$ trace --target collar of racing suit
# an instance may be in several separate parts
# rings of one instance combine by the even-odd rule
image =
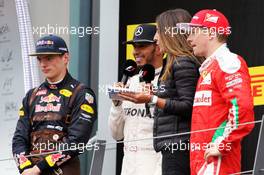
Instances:
[[[44,83],[45,86],[50,89],[59,89],[63,87],[64,87],[65,83],[69,81],[68,80],[72,78],[68,71],[67,72],[64,78],[62,79],[64,80],[62,80],[57,83],[52,83],[48,82],[47,78]]]
[[[207,57],[205,61],[204,61],[199,69],[200,74],[212,63],[214,59],[220,55],[222,55],[224,51],[225,52],[230,50],[227,48],[227,44],[225,43],[223,44],[215,50],[211,56]]]
[[[155,76],[159,75],[161,73],[162,67],[163,66],[160,67],[155,69]]]

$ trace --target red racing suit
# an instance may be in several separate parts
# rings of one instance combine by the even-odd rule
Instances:
[[[204,130],[212,128],[216,128],[218,129],[201,132],[192,133],[190,142],[191,154],[191,175],[225,175],[242,171],[241,170],[241,147],[240,143],[243,138],[250,133],[254,126],[254,124],[250,124],[242,125],[245,123],[254,121],[253,100],[251,93],[250,78],[247,65],[243,58],[229,51],[225,44],[223,44],[203,63],[200,69],[200,73],[201,75],[198,81],[193,105],[192,124],[191,131]],[[205,151],[209,143],[213,143],[218,146],[221,156],[217,157],[210,157],[206,163],[204,156]]]

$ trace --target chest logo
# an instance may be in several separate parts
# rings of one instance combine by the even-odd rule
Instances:
[[[47,103],[56,102],[60,102],[60,98],[62,97],[58,96],[60,97],[57,96],[52,93],[47,96],[43,97],[41,97],[40,102],[41,103]]]
[[[48,103],[46,106],[36,105],[35,110],[35,112],[59,112],[61,107],[61,104],[53,105],[52,103]]]
[[[195,93],[194,102],[193,106],[211,106],[212,104],[212,91],[199,91]]]
[[[210,85],[211,83],[211,73],[206,73],[203,77],[203,79],[201,83],[201,85],[206,85],[204,84]]]

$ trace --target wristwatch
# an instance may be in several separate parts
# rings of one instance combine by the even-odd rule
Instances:
[[[148,102],[149,106],[155,106],[158,100],[158,96],[154,95],[153,94],[149,103]]]

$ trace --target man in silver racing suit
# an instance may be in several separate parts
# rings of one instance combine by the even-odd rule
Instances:
[[[156,153],[153,147],[153,126],[153,107],[150,107],[150,115],[146,115],[145,103],[138,104],[127,101],[122,101],[112,104],[109,117],[109,123],[112,135],[115,140],[119,140],[124,139],[124,154],[122,168],[122,175],[161,175],[161,153]],[[142,24],[135,29],[133,40],[126,42],[126,44],[132,44],[134,48],[133,53],[138,67],[142,66],[145,64],[151,64],[155,69],[155,78],[151,83],[156,89],[158,79],[162,69],[163,59],[163,55],[153,39],[156,32],[156,25]],[[140,81],[139,73],[130,78],[126,86],[132,90],[139,90],[146,83]],[[146,140],[127,142],[125,141],[142,139],[144,138],[151,138]]]

